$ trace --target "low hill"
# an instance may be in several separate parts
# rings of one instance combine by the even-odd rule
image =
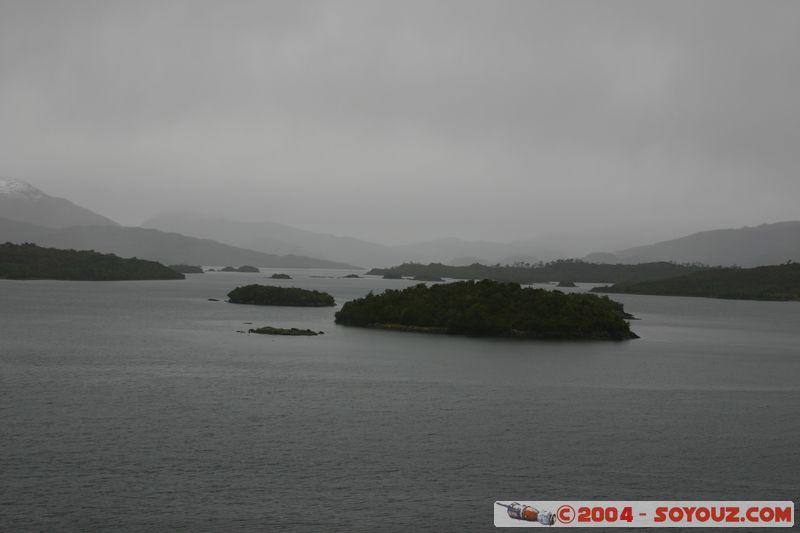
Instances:
[[[751,267],[784,263],[789,260],[800,261],[800,221],[790,221],[742,228],[706,231],[675,239],[627,249],[613,254],[622,262],[672,261],[681,263],[696,262],[712,265]]]
[[[665,278],[697,271],[707,268],[697,265],[681,265],[665,262],[630,265],[622,264],[601,264],[589,263],[578,260],[560,260],[535,266],[489,266],[478,264],[466,266],[453,266],[436,263],[425,265],[413,263],[407,263],[387,269],[372,269],[368,274],[388,276],[400,276],[424,279],[448,278],[455,279],[488,279],[498,281],[525,283],[556,281],[564,281],[594,283],[613,283],[625,281],[629,282]]]
[[[782,265],[757,267],[748,269],[734,268],[718,268],[667,279],[634,283],[619,283],[609,287],[598,287],[592,290],[596,292],[681,296],[707,297],[730,299],[769,300],[800,300],[800,264],[792,263]]]
[[[140,257],[168,264],[222,265],[229,264],[250,264],[263,267],[294,268],[356,268],[346,264],[293,255],[279,256],[231,246],[211,240],[193,238],[178,234],[143,228],[115,226],[85,226],[54,229],[0,218],[0,242],[32,242],[43,246],[78,249],[92,249],[125,257]]]
[[[401,290],[388,290],[376,296],[371,293],[365,297],[346,303],[335,316],[337,324],[411,331],[490,336],[548,339],[615,340],[637,338],[631,331],[622,304],[588,294],[569,294],[541,289],[523,288],[514,283],[502,283],[485,280],[479,282],[469,281],[427,286],[423,284]]]
[[[64,250],[40,247],[33,244],[19,244],[5,243],[0,246],[0,278],[21,280],[30,279],[44,279],[90,281],[149,280],[165,280],[184,279],[184,275],[156,262],[137,259],[124,259],[112,254],[102,254],[92,251]]]
[[[114,226],[119,225],[112,220],[73,203],[66,199],[50,196],[26,182],[17,179],[0,177],[0,213],[5,218],[47,227],[58,228],[87,225],[105,225]]]

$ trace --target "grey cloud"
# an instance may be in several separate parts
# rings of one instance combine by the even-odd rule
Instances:
[[[575,252],[637,244],[696,230],[797,218],[800,110],[795,95],[800,93],[800,6],[791,1],[439,2],[11,2],[0,5],[0,169],[126,222],[137,222],[161,210],[194,208],[238,218],[263,219],[381,240],[406,241],[454,235],[466,238],[563,240]]]

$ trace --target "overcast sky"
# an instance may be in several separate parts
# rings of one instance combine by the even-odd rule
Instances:
[[[470,239],[566,239],[566,249],[586,252],[646,243],[701,230],[800,218],[800,1],[421,1],[308,2],[228,1],[0,1],[0,175],[16,177],[127,224],[137,224],[160,211],[191,210],[246,220],[266,220],[391,243],[454,236]]]

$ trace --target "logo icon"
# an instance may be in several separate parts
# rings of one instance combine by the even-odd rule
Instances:
[[[541,511],[534,507],[514,502],[510,504],[506,504],[499,502],[495,502],[498,506],[505,507],[510,518],[520,520],[532,522],[537,522],[543,525],[553,526],[556,518],[554,514],[548,511]]]

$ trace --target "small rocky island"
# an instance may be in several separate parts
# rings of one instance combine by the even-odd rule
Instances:
[[[269,326],[265,326],[260,328],[250,328],[247,333],[258,334],[292,336],[315,336],[325,334],[321,331],[317,332],[309,329],[287,328],[277,328]]]
[[[253,284],[239,287],[228,293],[229,303],[257,305],[288,306],[315,307],[324,307],[335,306],[334,298],[328,293],[291,287],[281,287]]]
[[[169,268],[177,272],[184,274],[200,274],[205,273],[201,266],[197,266],[182,264],[177,264],[175,265],[169,265]]]
[[[344,325],[411,331],[468,335],[541,339],[618,340],[638,338],[630,329],[623,306],[607,298],[589,294],[569,294],[541,289],[523,288],[518,284],[484,280],[479,282],[469,281],[428,286],[421,284],[402,290],[388,290],[379,295],[369,294],[365,297],[346,303],[335,316],[336,323]]]
[[[558,282],[557,287],[572,288],[576,287],[576,284],[572,281],[562,281]]]
[[[284,273],[275,273],[270,276],[271,279],[291,279],[293,278],[289,275]]]
[[[413,281],[430,282],[442,282],[445,280],[444,279],[438,276],[424,275],[418,275],[413,278]]]
[[[17,280],[38,279],[88,281],[166,280],[186,279],[183,274],[157,262],[131,258],[121,258],[113,254],[103,254],[93,251],[66,250],[40,247],[34,244],[19,244],[5,243],[0,246],[0,278]]]

